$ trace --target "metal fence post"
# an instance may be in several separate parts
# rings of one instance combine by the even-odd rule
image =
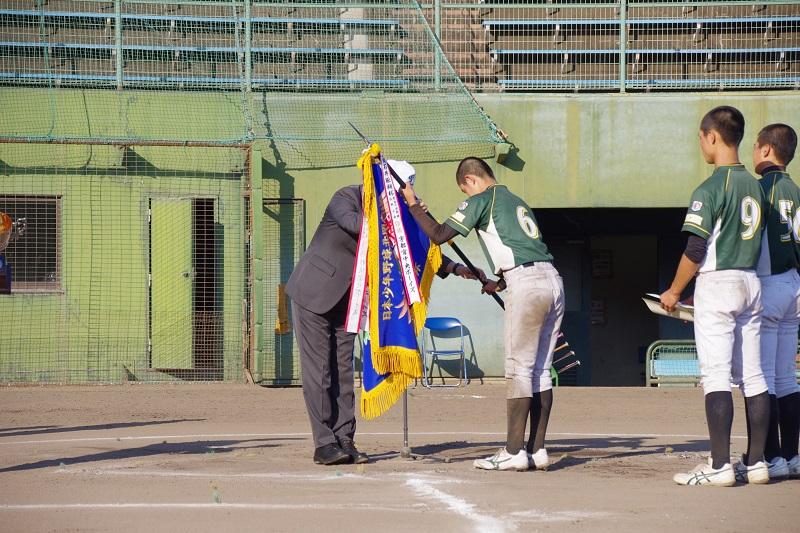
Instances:
[[[122,0],[115,0],[115,40],[116,62],[116,79],[117,89],[120,90],[123,88],[123,59],[122,36]]]
[[[245,10],[245,74],[245,88],[247,91],[251,91],[252,85],[252,29],[251,0],[244,0]]]
[[[627,17],[626,8],[627,10],[627,0],[620,0],[619,5],[619,82],[620,86],[619,89],[620,93],[626,93],[626,76],[627,78],[626,65],[627,31],[626,25]]]
[[[263,356],[265,344],[264,331],[264,257],[263,194],[263,162],[261,150],[253,148],[251,163],[251,199],[250,208],[252,213],[250,242],[251,264],[251,270],[253,281],[251,289],[251,326],[252,330],[251,365],[256,376],[261,376],[263,369]]]
[[[437,43],[434,43],[434,80],[435,90],[439,91],[441,88],[441,59],[440,54],[442,53],[441,40],[441,0],[434,0],[434,30]]]

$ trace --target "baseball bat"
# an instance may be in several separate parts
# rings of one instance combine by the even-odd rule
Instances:
[[[552,362],[552,364],[554,364],[563,360],[570,357],[575,355],[575,352],[571,350],[568,353],[563,356],[560,357]]]
[[[569,348],[569,344],[568,342],[564,342],[563,344],[554,348],[554,352],[557,352],[563,349],[568,348]],[[560,331],[559,334],[563,336],[563,335]]]
[[[560,374],[576,366],[580,366],[580,361],[575,361],[558,370],[557,368],[556,372]]]

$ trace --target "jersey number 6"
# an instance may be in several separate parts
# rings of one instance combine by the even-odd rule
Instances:
[[[539,231],[533,219],[528,214],[528,210],[523,206],[518,206],[516,211],[518,222],[524,233],[533,239],[539,239]]]

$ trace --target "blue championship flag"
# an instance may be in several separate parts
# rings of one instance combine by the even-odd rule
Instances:
[[[362,337],[363,368],[361,404],[361,414],[367,419],[378,417],[391,407],[414,379],[423,376],[417,338],[425,320],[433,276],[441,265],[441,251],[421,230],[396,191],[393,179],[377,144],[372,144],[359,161],[364,181],[362,237],[368,237],[359,246],[366,245],[366,253],[358,254],[366,264],[365,289],[362,300],[365,310],[362,328],[367,332]],[[357,292],[355,285],[359,277],[354,275],[353,293]]]

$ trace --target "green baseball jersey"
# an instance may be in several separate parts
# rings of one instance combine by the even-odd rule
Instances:
[[[791,179],[788,173],[778,170],[765,173],[759,181],[764,194],[765,202],[766,233],[762,236],[762,248],[757,271],[759,276],[764,276],[780,274],[800,267],[800,189]]]
[[[472,228],[476,229],[483,249],[495,273],[513,268],[527,262],[542,261],[552,261],[553,257],[543,241],[533,213],[530,208],[523,200],[512,193],[504,185],[494,184],[481,193],[470,197],[459,206],[458,210],[444,222],[463,236],[467,236]]]
[[[693,192],[682,230],[706,239],[708,244],[706,257],[700,266],[699,272],[732,269],[755,269],[759,258],[762,232],[762,221],[763,197],[761,188],[757,180],[742,165],[720,166]]]

